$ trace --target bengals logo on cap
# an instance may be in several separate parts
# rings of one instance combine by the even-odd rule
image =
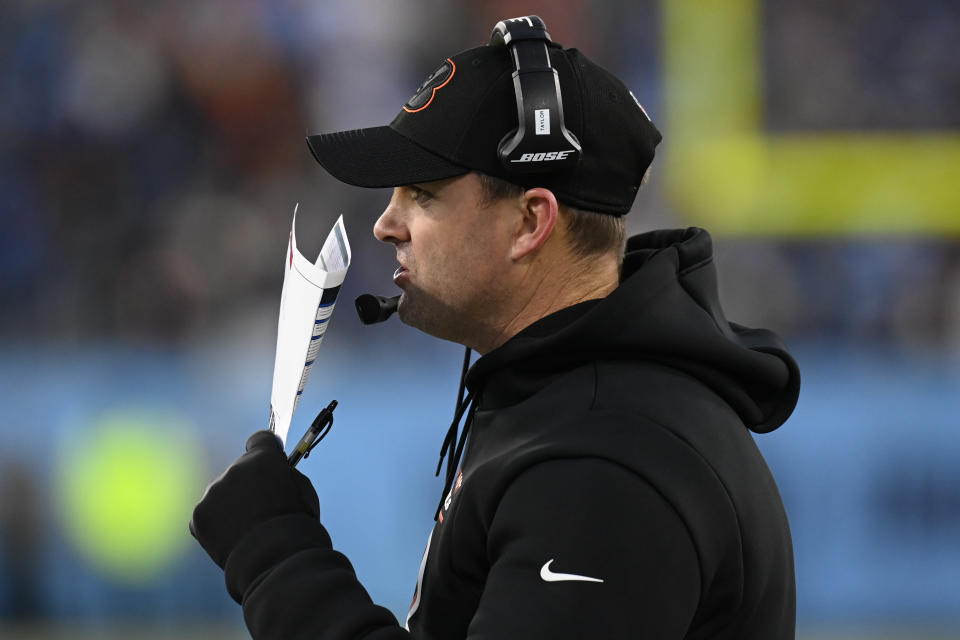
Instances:
[[[452,78],[456,71],[456,64],[449,58],[425,80],[417,90],[415,94],[403,106],[404,112],[413,113],[426,109],[432,102],[437,91],[445,86]]]

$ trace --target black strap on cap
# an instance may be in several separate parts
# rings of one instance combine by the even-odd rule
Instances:
[[[518,128],[504,136],[499,145],[498,152],[503,166],[510,172],[547,172],[573,167],[578,163],[582,154],[581,146],[575,135],[565,128],[560,86],[556,70],[551,67],[548,43],[552,42],[541,17],[533,15],[498,22],[491,34],[490,45],[503,44],[509,48],[514,66],[512,75],[518,112]]]

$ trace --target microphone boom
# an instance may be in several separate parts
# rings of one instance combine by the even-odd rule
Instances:
[[[355,299],[355,304],[358,315],[362,323],[366,325],[382,322],[388,319],[397,309],[401,295],[390,297],[379,296],[371,294],[362,294]]]

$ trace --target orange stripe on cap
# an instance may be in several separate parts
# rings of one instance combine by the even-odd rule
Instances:
[[[448,78],[440,85],[432,89],[431,97],[430,98],[425,105],[417,109],[411,110],[405,105],[402,107],[405,112],[412,113],[417,113],[429,107],[435,97],[437,91],[447,85],[454,76],[456,72],[456,66],[452,59],[447,58],[447,61],[451,64],[452,70]]]

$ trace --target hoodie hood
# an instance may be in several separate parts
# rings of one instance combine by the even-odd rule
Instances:
[[[660,363],[697,378],[727,402],[753,432],[764,433],[776,429],[790,416],[798,400],[800,381],[798,366],[777,336],[769,330],[749,328],[728,322],[720,305],[710,234],[701,228],[659,230],[632,237],[628,240],[620,286],[606,298],[580,303],[539,320],[479,360],[471,368],[465,381],[472,394],[480,397],[485,409],[518,403],[570,369],[594,360],[633,360]]]

